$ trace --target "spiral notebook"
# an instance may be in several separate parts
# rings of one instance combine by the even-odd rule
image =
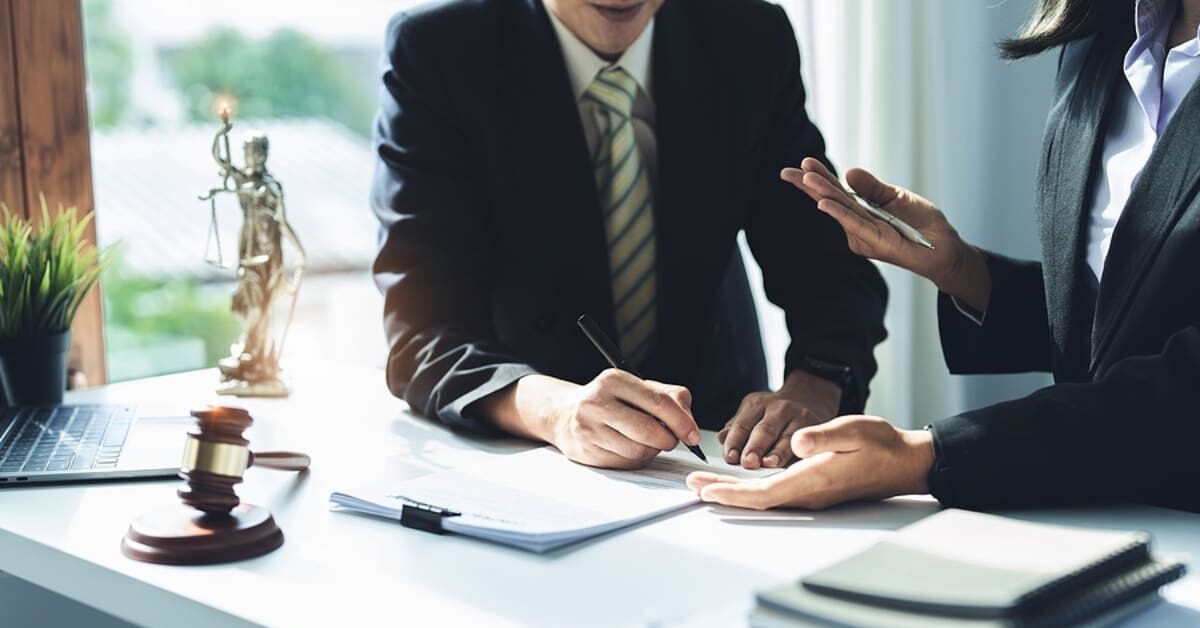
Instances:
[[[1161,586],[1182,576],[1186,568],[1177,560],[1151,557],[1149,536],[1145,533],[1082,529],[1025,522],[951,508],[909,526],[868,549],[793,583],[758,593],[758,603],[765,608],[843,624],[930,625],[943,621],[984,625],[1062,625],[1083,621],[1150,597]]]

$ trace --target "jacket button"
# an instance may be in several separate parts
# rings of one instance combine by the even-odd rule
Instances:
[[[535,328],[542,333],[548,333],[555,327],[555,321],[553,315],[549,314],[545,314],[538,317],[535,323]]]

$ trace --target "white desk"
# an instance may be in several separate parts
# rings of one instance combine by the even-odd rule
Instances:
[[[331,367],[325,376],[309,370],[296,373],[297,392],[287,401],[245,400],[257,422],[250,435],[254,449],[297,449],[312,454],[312,471],[302,476],[251,468],[238,491],[244,501],[269,507],[286,536],[285,546],[268,556],[228,565],[180,568],[137,563],[121,556],[118,545],[132,517],[172,501],[178,482],[157,481],[0,490],[0,569],[127,621],[150,626],[335,625],[492,625],[599,626],[660,624],[723,625],[740,622],[752,603],[752,591],[800,575],[864,547],[884,533],[934,512],[936,505],[927,499],[901,499],[816,513],[787,513],[787,519],[749,523],[724,522],[721,509],[699,507],[543,557],[460,537],[425,534],[385,521],[328,510],[328,493],[386,476],[406,478],[490,456],[506,455],[530,447],[529,443],[462,437],[410,414],[386,391],[381,372],[352,367]],[[1159,550],[1200,554],[1200,516],[1134,505],[1016,513],[1033,520],[1152,531]],[[71,402],[133,402],[153,413],[182,412],[211,400],[214,373],[198,372],[112,386],[69,396]],[[1166,590],[1170,601],[1135,618],[1137,624],[1200,624],[1200,580],[1194,575]],[[705,449],[719,461],[714,435],[707,432]]]

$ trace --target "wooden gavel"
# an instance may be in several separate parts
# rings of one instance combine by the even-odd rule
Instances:
[[[232,487],[242,481],[245,470],[252,466],[288,471],[305,471],[311,463],[309,455],[292,452],[251,452],[242,433],[254,422],[249,413],[241,408],[226,406],[211,406],[192,411],[191,415],[196,418],[196,427],[188,432],[179,476],[187,481],[187,486],[178,490],[178,496],[187,505],[211,515],[228,514],[241,502]]]

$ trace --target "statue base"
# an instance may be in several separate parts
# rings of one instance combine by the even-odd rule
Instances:
[[[217,394],[244,397],[284,398],[290,396],[290,388],[279,376],[270,379],[259,381],[247,381],[235,379],[228,379],[222,382],[216,389]]]
[[[218,370],[221,375],[221,383],[216,390],[217,394],[244,397],[284,398],[289,396],[290,388],[280,376],[280,369],[274,360],[267,361],[254,359],[250,354],[244,353],[237,357],[231,356],[218,361]]]

